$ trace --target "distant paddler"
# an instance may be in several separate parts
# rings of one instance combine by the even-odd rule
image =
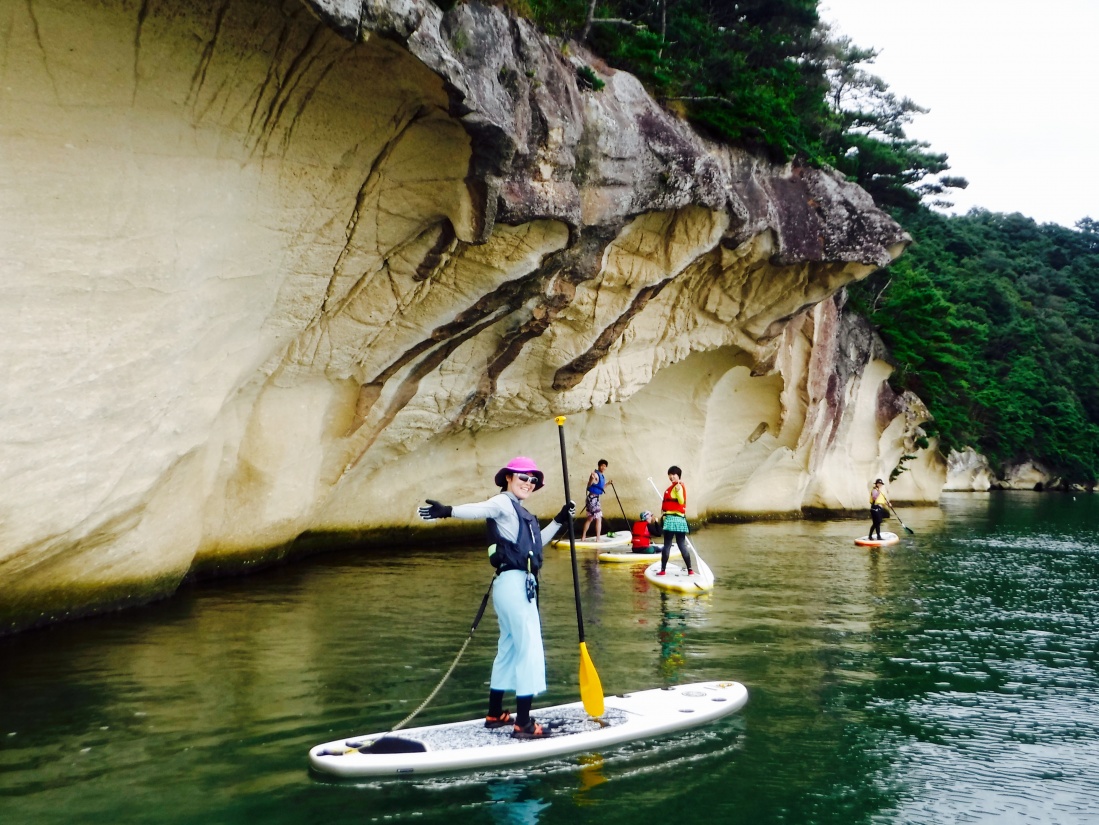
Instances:
[[[631,529],[631,538],[632,552],[639,554],[655,554],[655,550],[651,544],[651,538],[655,535],[660,535],[661,529],[655,517],[651,511],[646,510],[641,512],[638,520],[633,523]]]
[[[686,489],[681,479],[682,470],[674,465],[668,468],[668,478],[671,483],[664,493],[662,503],[662,528],[664,539],[661,557],[661,566],[657,575],[665,575],[670,553],[671,543],[674,537],[686,566],[688,575],[694,575],[692,559],[687,546],[687,536],[689,529],[685,516],[686,510]]]
[[[869,539],[883,540],[881,529],[882,522],[888,515],[887,507],[892,507],[884,490],[884,481],[878,477],[870,490],[870,511],[872,523],[868,536]]]
[[[586,489],[585,504],[585,509],[587,513],[582,529],[579,541],[586,541],[589,527],[593,520],[595,521],[595,541],[601,541],[601,529],[603,517],[601,506],[601,498],[605,491],[608,481],[605,474],[609,464],[606,459],[599,459],[596,468],[590,473]]]

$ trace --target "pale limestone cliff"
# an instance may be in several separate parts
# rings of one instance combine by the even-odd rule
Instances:
[[[65,4],[0,0],[0,371],[4,380],[0,426],[0,630],[169,594],[194,569],[243,566],[283,554],[303,531],[350,530],[408,534],[418,500],[484,498],[494,470],[514,453],[535,455],[550,482],[535,509],[556,511],[561,487],[554,415],[565,413],[574,491],[596,458],[606,455],[626,506],[652,505],[647,478],[680,463],[691,486],[691,516],[797,514],[805,508],[862,509],[868,484],[910,453],[925,412],[913,397],[896,397],[885,382],[890,369],[869,333],[843,316],[836,291],[898,255],[908,238],[860,190],[824,171],[768,164],[740,152],[707,144],[653,103],[633,77],[606,71],[602,93],[583,92],[575,78],[582,51],[563,49],[498,10],[468,3],[445,15],[429,2],[215,2]],[[946,470],[931,451],[918,451],[892,489],[895,500],[935,500]]]
[[[1021,463],[1005,467],[1001,478],[997,480],[994,486],[999,489],[1020,490],[1047,490],[1060,489],[1065,486],[1061,477],[1055,475],[1041,463],[1032,461],[1025,461]]]
[[[947,457],[947,476],[943,491],[988,492],[996,483],[995,473],[986,457],[968,447],[961,451],[951,450]]]
[[[968,447],[960,452],[951,450],[947,457],[947,475],[943,491],[984,492],[991,490],[1064,491],[1083,492],[1089,490],[1084,485],[1068,485],[1062,477],[1055,474],[1039,462],[1027,460],[1017,464],[1007,464],[998,476],[986,457]]]

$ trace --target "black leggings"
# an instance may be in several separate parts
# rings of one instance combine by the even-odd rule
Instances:
[[[665,570],[669,560],[671,544],[673,537],[674,537],[688,570],[693,570],[693,566],[689,552],[686,546],[686,534],[681,532],[676,532],[665,530],[661,561],[661,570]]]
[[[516,711],[515,725],[524,726],[529,721],[533,700],[532,694],[525,696],[516,696]],[[490,689],[489,700],[489,716],[498,717],[503,713],[503,707],[504,691]]]
[[[872,525],[869,534],[869,538],[875,538],[875,530],[877,534],[876,538],[882,540],[881,529],[881,524],[886,516],[886,512],[885,508],[879,505],[872,505],[871,510]]]

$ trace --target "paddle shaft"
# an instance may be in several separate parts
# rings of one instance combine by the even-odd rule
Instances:
[[[580,591],[575,541],[575,530],[573,519],[569,518],[567,526],[568,530],[574,588],[575,606],[580,644],[585,644],[585,638]],[[564,486],[565,500],[566,504],[571,501],[564,432],[563,417],[559,417],[557,421],[559,431],[560,447]]]
[[[631,530],[631,523],[627,517],[613,482],[609,482],[609,485],[614,493],[616,499],[618,503],[626,525],[627,530]]]
[[[648,481],[653,488],[657,495],[663,503],[663,495],[651,477],[648,477]]]
[[[906,525],[897,513],[891,502],[889,502],[889,508],[893,513],[896,518],[903,528],[909,533],[914,535],[914,531]]]

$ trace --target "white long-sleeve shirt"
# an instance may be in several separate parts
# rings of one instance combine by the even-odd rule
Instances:
[[[511,492],[503,492],[483,502],[452,506],[452,517],[467,520],[493,519],[502,538],[514,542],[518,540],[519,520],[511,501],[519,501]],[[558,522],[551,520],[540,532],[541,543],[543,547],[553,539],[562,526]]]

